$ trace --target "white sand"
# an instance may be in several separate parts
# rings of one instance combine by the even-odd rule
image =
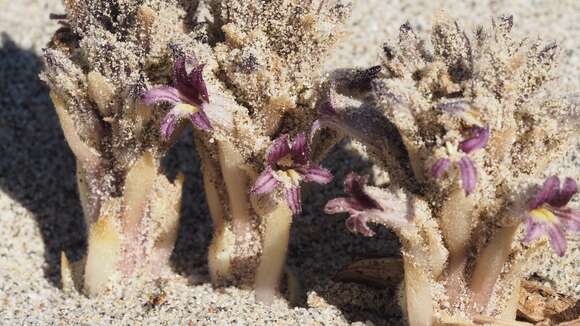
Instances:
[[[190,144],[186,140],[173,151],[167,165],[188,172],[187,192],[184,198],[183,223],[173,260],[175,268],[169,280],[160,286],[165,293],[166,302],[153,308],[148,302],[156,292],[156,287],[130,287],[130,291],[99,299],[90,299],[75,293],[64,293],[58,287],[60,250],[78,258],[83,249],[84,237],[80,207],[76,196],[73,159],[64,141],[46,91],[37,78],[39,68],[38,55],[58,25],[48,19],[49,12],[63,13],[59,0],[0,0],[0,31],[3,35],[0,50],[0,324],[10,325],[31,324],[162,324],[223,325],[227,324],[340,325],[358,321],[373,320],[375,324],[400,323],[393,289],[378,290],[356,284],[334,283],[331,278],[345,265],[358,257],[397,255],[396,239],[384,230],[374,239],[368,240],[347,233],[342,219],[321,214],[322,205],[339,191],[344,175],[354,168],[372,169],[371,164],[355,156],[350,145],[335,151],[326,162],[336,173],[336,182],[329,188],[312,187],[302,216],[296,219],[290,246],[289,266],[302,281],[307,301],[298,308],[289,308],[282,300],[269,307],[256,305],[250,292],[233,288],[213,290],[208,282],[205,256],[211,228],[201,189],[199,167]],[[407,0],[355,0],[350,38],[334,54],[328,67],[368,66],[376,62],[382,40],[396,35],[399,26],[408,19],[420,34],[428,31],[433,13],[440,8],[446,8],[450,14],[474,25],[487,23],[492,16],[511,12],[515,17],[515,30],[519,35],[557,41],[562,49],[562,85],[571,92],[580,92],[580,1],[445,1],[442,6],[431,1]],[[570,241],[570,250],[565,261],[549,255],[538,274],[560,292],[580,296],[578,256],[580,251],[577,238]],[[580,179],[579,150],[567,157],[562,173]]]

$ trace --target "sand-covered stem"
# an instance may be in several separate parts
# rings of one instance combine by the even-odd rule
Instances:
[[[77,174],[79,193],[88,230],[88,248],[84,270],[84,289],[90,295],[96,295],[104,291],[114,277],[123,277],[132,276],[138,273],[147,273],[151,275],[158,275],[162,268],[167,265],[177,233],[181,200],[181,193],[183,182],[183,176],[179,175],[173,184],[160,172],[159,161],[154,159],[151,153],[146,152],[130,166],[123,176],[122,186],[118,188],[115,194],[111,193],[111,183],[116,183],[109,171],[106,170],[107,164],[102,155],[82,141],[70,117],[58,95],[52,93],[51,97],[57,111],[66,138],[77,160]]]
[[[94,223],[89,225],[88,247],[86,261],[84,283],[85,292],[90,295],[96,295],[103,292],[109,286],[109,282],[116,278],[133,277],[142,273],[156,278],[163,269],[169,267],[169,257],[172,251],[177,234],[183,182],[183,176],[179,176],[173,184],[167,180],[165,176],[147,170],[146,165],[152,161],[139,162],[131,170],[126,181],[123,194],[119,197],[104,200],[99,215]]]

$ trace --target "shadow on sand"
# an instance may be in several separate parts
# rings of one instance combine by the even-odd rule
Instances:
[[[60,284],[60,252],[64,251],[73,259],[79,257],[85,246],[85,228],[80,205],[76,192],[75,161],[65,141],[55,112],[48,96],[48,91],[38,77],[41,67],[40,58],[30,50],[20,48],[4,33],[1,37],[0,58],[0,127],[0,188],[26,208],[34,215],[44,241],[46,265],[45,275],[55,286]]]
[[[347,214],[327,215],[323,212],[323,207],[328,200],[346,195],[342,189],[347,174],[354,171],[362,175],[370,175],[370,184],[374,184],[371,162],[363,158],[344,141],[330,152],[323,165],[332,169],[334,176],[332,183],[326,186],[313,185],[307,188],[304,195],[304,215],[294,218],[289,249],[288,266],[301,280],[305,296],[315,292],[328,303],[338,308],[349,322],[362,322],[371,321],[376,325],[387,325],[400,323],[401,312],[397,300],[397,283],[392,287],[378,288],[351,282],[345,283],[334,281],[335,276],[351,263],[360,259],[394,257],[400,256],[399,243],[396,236],[383,227],[373,226],[377,234],[372,239],[349,232],[345,225]],[[306,298],[302,298],[303,302],[300,306],[307,307],[304,302]]]

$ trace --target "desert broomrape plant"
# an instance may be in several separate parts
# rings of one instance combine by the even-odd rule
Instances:
[[[212,10],[215,19],[214,27],[220,31],[221,39],[213,49],[219,69],[220,81],[228,87],[237,103],[242,107],[234,117],[232,131],[228,138],[212,142],[202,137],[195,139],[202,160],[205,190],[214,224],[214,233],[208,259],[212,281],[215,285],[231,284],[254,287],[258,300],[269,303],[276,293],[284,266],[292,217],[301,211],[300,192],[304,182],[327,183],[331,177],[328,171],[320,168],[309,156],[310,148],[305,135],[316,115],[316,104],[322,96],[322,58],[332,47],[340,35],[340,28],[347,16],[349,7],[340,1],[287,1],[254,2],[236,1],[212,1]]]
[[[218,135],[227,126],[229,115],[224,108],[225,97],[216,95],[209,104],[209,96],[215,90],[207,90],[202,74],[203,66],[195,64],[196,54],[210,51],[191,36],[191,40],[179,37],[186,32],[184,24],[180,22],[183,11],[176,6],[157,3],[143,4],[139,1],[82,1],[66,0],[65,26],[57,31],[44,55],[45,67],[41,77],[47,84],[66,139],[77,161],[78,188],[88,231],[88,249],[82,265],[82,287],[87,294],[96,295],[107,291],[114,281],[141,276],[158,277],[169,265],[169,259],[177,235],[183,180],[181,173],[172,181],[165,176],[160,163],[176,136],[172,137],[173,130],[181,126],[179,122],[185,115],[206,132]],[[174,88],[158,89],[153,86],[170,82],[173,76]],[[172,109],[154,103],[167,102],[175,104]],[[187,74],[186,65],[195,65],[192,71]]]
[[[178,222],[182,177],[172,184],[165,176],[159,162],[190,121],[193,126],[195,144],[201,161],[205,192],[214,228],[208,259],[212,283],[217,286],[231,284],[255,289],[258,300],[269,303],[277,292],[283,270],[292,218],[301,212],[300,193],[304,183],[327,183],[333,177],[314,160],[305,134],[316,115],[316,104],[323,95],[322,59],[340,37],[340,27],[346,19],[350,7],[339,1],[276,1],[252,3],[244,1],[208,1],[213,20],[201,28],[189,19],[180,1],[87,1],[65,0],[64,28],[57,32],[45,55],[45,68],[42,77],[48,84],[68,142],[78,162],[79,190],[89,230],[89,243],[85,267],[84,287],[90,295],[104,292],[116,277],[132,277],[137,274],[155,275],[165,266],[174,241]]]
[[[410,325],[450,324],[495,319],[499,322],[515,319],[519,282],[532,264],[531,256],[543,247],[535,240],[547,234],[556,253],[561,256],[565,250],[565,229],[574,232],[578,230],[578,213],[567,205],[576,190],[576,183],[567,177],[561,190],[558,177],[549,177],[537,194],[537,180],[542,177],[548,163],[556,161],[571,147],[570,136],[579,123],[570,118],[572,105],[558,95],[555,71],[558,46],[511,39],[512,18],[507,16],[494,20],[490,28],[479,27],[474,33],[465,30],[453,19],[440,15],[434,21],[430,47],[406,24],[401,27],[397,41],[385,43],[382,69],[372,84],[373,89],[363,102],[356,103],[336,87],[331,87],[325,104],[321,106],[318,125],[336,130],[365,144],[370,155],[389,172],[391,183],[387,189],[366,185],[366,178],[351,173],[345,181],[345,190],[350,196],[331,200],[325,207],[327,214],[348,213],[347,228],[369,237],[375,234],[368,223],[385,225],[400,237],[405,273],[401,304]],[[385,135],[391,140],[378,139],[379,129],[393,129],[385,120],[393,124],[397,132]]]

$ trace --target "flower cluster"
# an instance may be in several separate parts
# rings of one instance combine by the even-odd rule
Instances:
[[[286,199],[290,208],[295,215],[301,213],[301,186],[302,182],[314,182],[320,184],[327,184],[333,179],[332,174],[327,170],[311,162],[309,155],[310,150],[305,133],[299,133],[291,144],[289,142],[289,136],[284,134],[276,139],[271,146],[267,155],[267,166],[257,179],[251,191],[254,194],[263,194],[273,192],[280,184],[284,187],[286,194]]]
[[[548,235],[553,249],[560,256],[564,256],[567,246],[565,235],[565,230],[567,229],[573,232],[580,230],[580,211],[567,207],[571,199],[578,191],[577,183],[572,178],[566,178],[562,187],[560,187],[560,179],[556,176],[550,176],[544,183],[541,189],[537,194],[531,203],[526,215],[527,231],[524,241],[528,243],[537,239],[546,234]]]
[[[146,92],[142,98],[143,102],[148,105],[153,105],[159,103],[168,103],[172,105],[172,109],[166,115],[161,124],[161,135],[166,139],[170,138],[174,131],[179,121],[186,118],[190,119],[194,126],[202,130],[207,131],[212,130],[211,124],[205,111],[210,101],[206,85],[203,76],[203,71],[204,65],[198,63],[194,57],[185,58],[181,56],[175,59],[174,68],[174,86],[165,86],[154,88]],[[186,64],[193,64],[193,69],[187,74]]]

